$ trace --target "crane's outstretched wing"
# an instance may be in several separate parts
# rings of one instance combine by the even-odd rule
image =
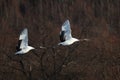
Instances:
[[[60,33],[60,38],[61,42],[62,42],[71,38],[72,38],[71,31],[70,24],[69,20],[66,20],[62,26],[62,31]]]
[[[28,47],[28,31],[26,27],[21,33],[19,39],[20,40],[22,40],[20,45],[20,49],[25,48],[27,45]]]

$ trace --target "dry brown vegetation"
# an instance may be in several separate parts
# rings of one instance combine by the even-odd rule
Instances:
[[[0,0],[0,80],[120,80],[120,0]],[[64,47],[62,46],[55,48],[43,49],[39,49],[39,46],[46,46],[50,47],[58,44],[59,40],[59,32],[63,23],[66,19],[70,20],[73,36],[77,38],[87,38],[92,39],[88,42],[83,42],[72,44],[74,45]],[[18,39],[20,33],[24,28],[28,28],[29,34],[29,44],[37,48],[37,49],[28,53],[24,55],[14,55]]]

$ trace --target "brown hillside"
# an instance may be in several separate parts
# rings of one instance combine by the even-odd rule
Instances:
[[[120,0],[0,0],[0,80],[120,80]],[[70,46],[60,46],[56,48],[43,49],[39,49],[39,46],[44,46],[51,47],[58,44],[60,42],[59,37],[59,33],[62,25],[66,19],[70,20],[72,31],[72,35],[77,38],[88,38],[91,40],[88,42],[79,42],[74,44]],[[24,55],[15,55],[15,50],[18,40],[19,34],[24,28],[28,28],[29,36],[29,44],[37,49],[30,52]]]

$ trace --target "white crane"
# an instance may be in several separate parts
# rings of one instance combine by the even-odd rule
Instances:
[[[72,37],[71,32],[70,24],[69,20],[66,20],[62,26],[62,28],[60,32],[60,40],[61,42],[57,45],[65,45],[63,46],[68,45],[70,45],[74,43],[75,42],[79,41],[79,39],[75,38]]]
[[[14,54],[24,54],[28,52],[33,49],[36,49],[34,47],[28,46],[28,31],[26,27],[21,33],[19,38],[18,45],[17,44],[16,51],[18,51]]]

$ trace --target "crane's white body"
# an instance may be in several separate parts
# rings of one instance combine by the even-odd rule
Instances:
[[[73,38],[71,34],[71,30],[69,20],[66,20],[62,26],[62,29],[60,33],[60,38],[61,42],[57,45],[64,45],[64,46],[73,44],[75,42],[80,40],[76,38]]]
[[[21,32],[19,39],[19,42],[17,48],[17,52],[14,54],[24,54],[28,52],[33,49],[36,49],[34,47],[28,46],[28,31],[29,30],[25,29]]]

